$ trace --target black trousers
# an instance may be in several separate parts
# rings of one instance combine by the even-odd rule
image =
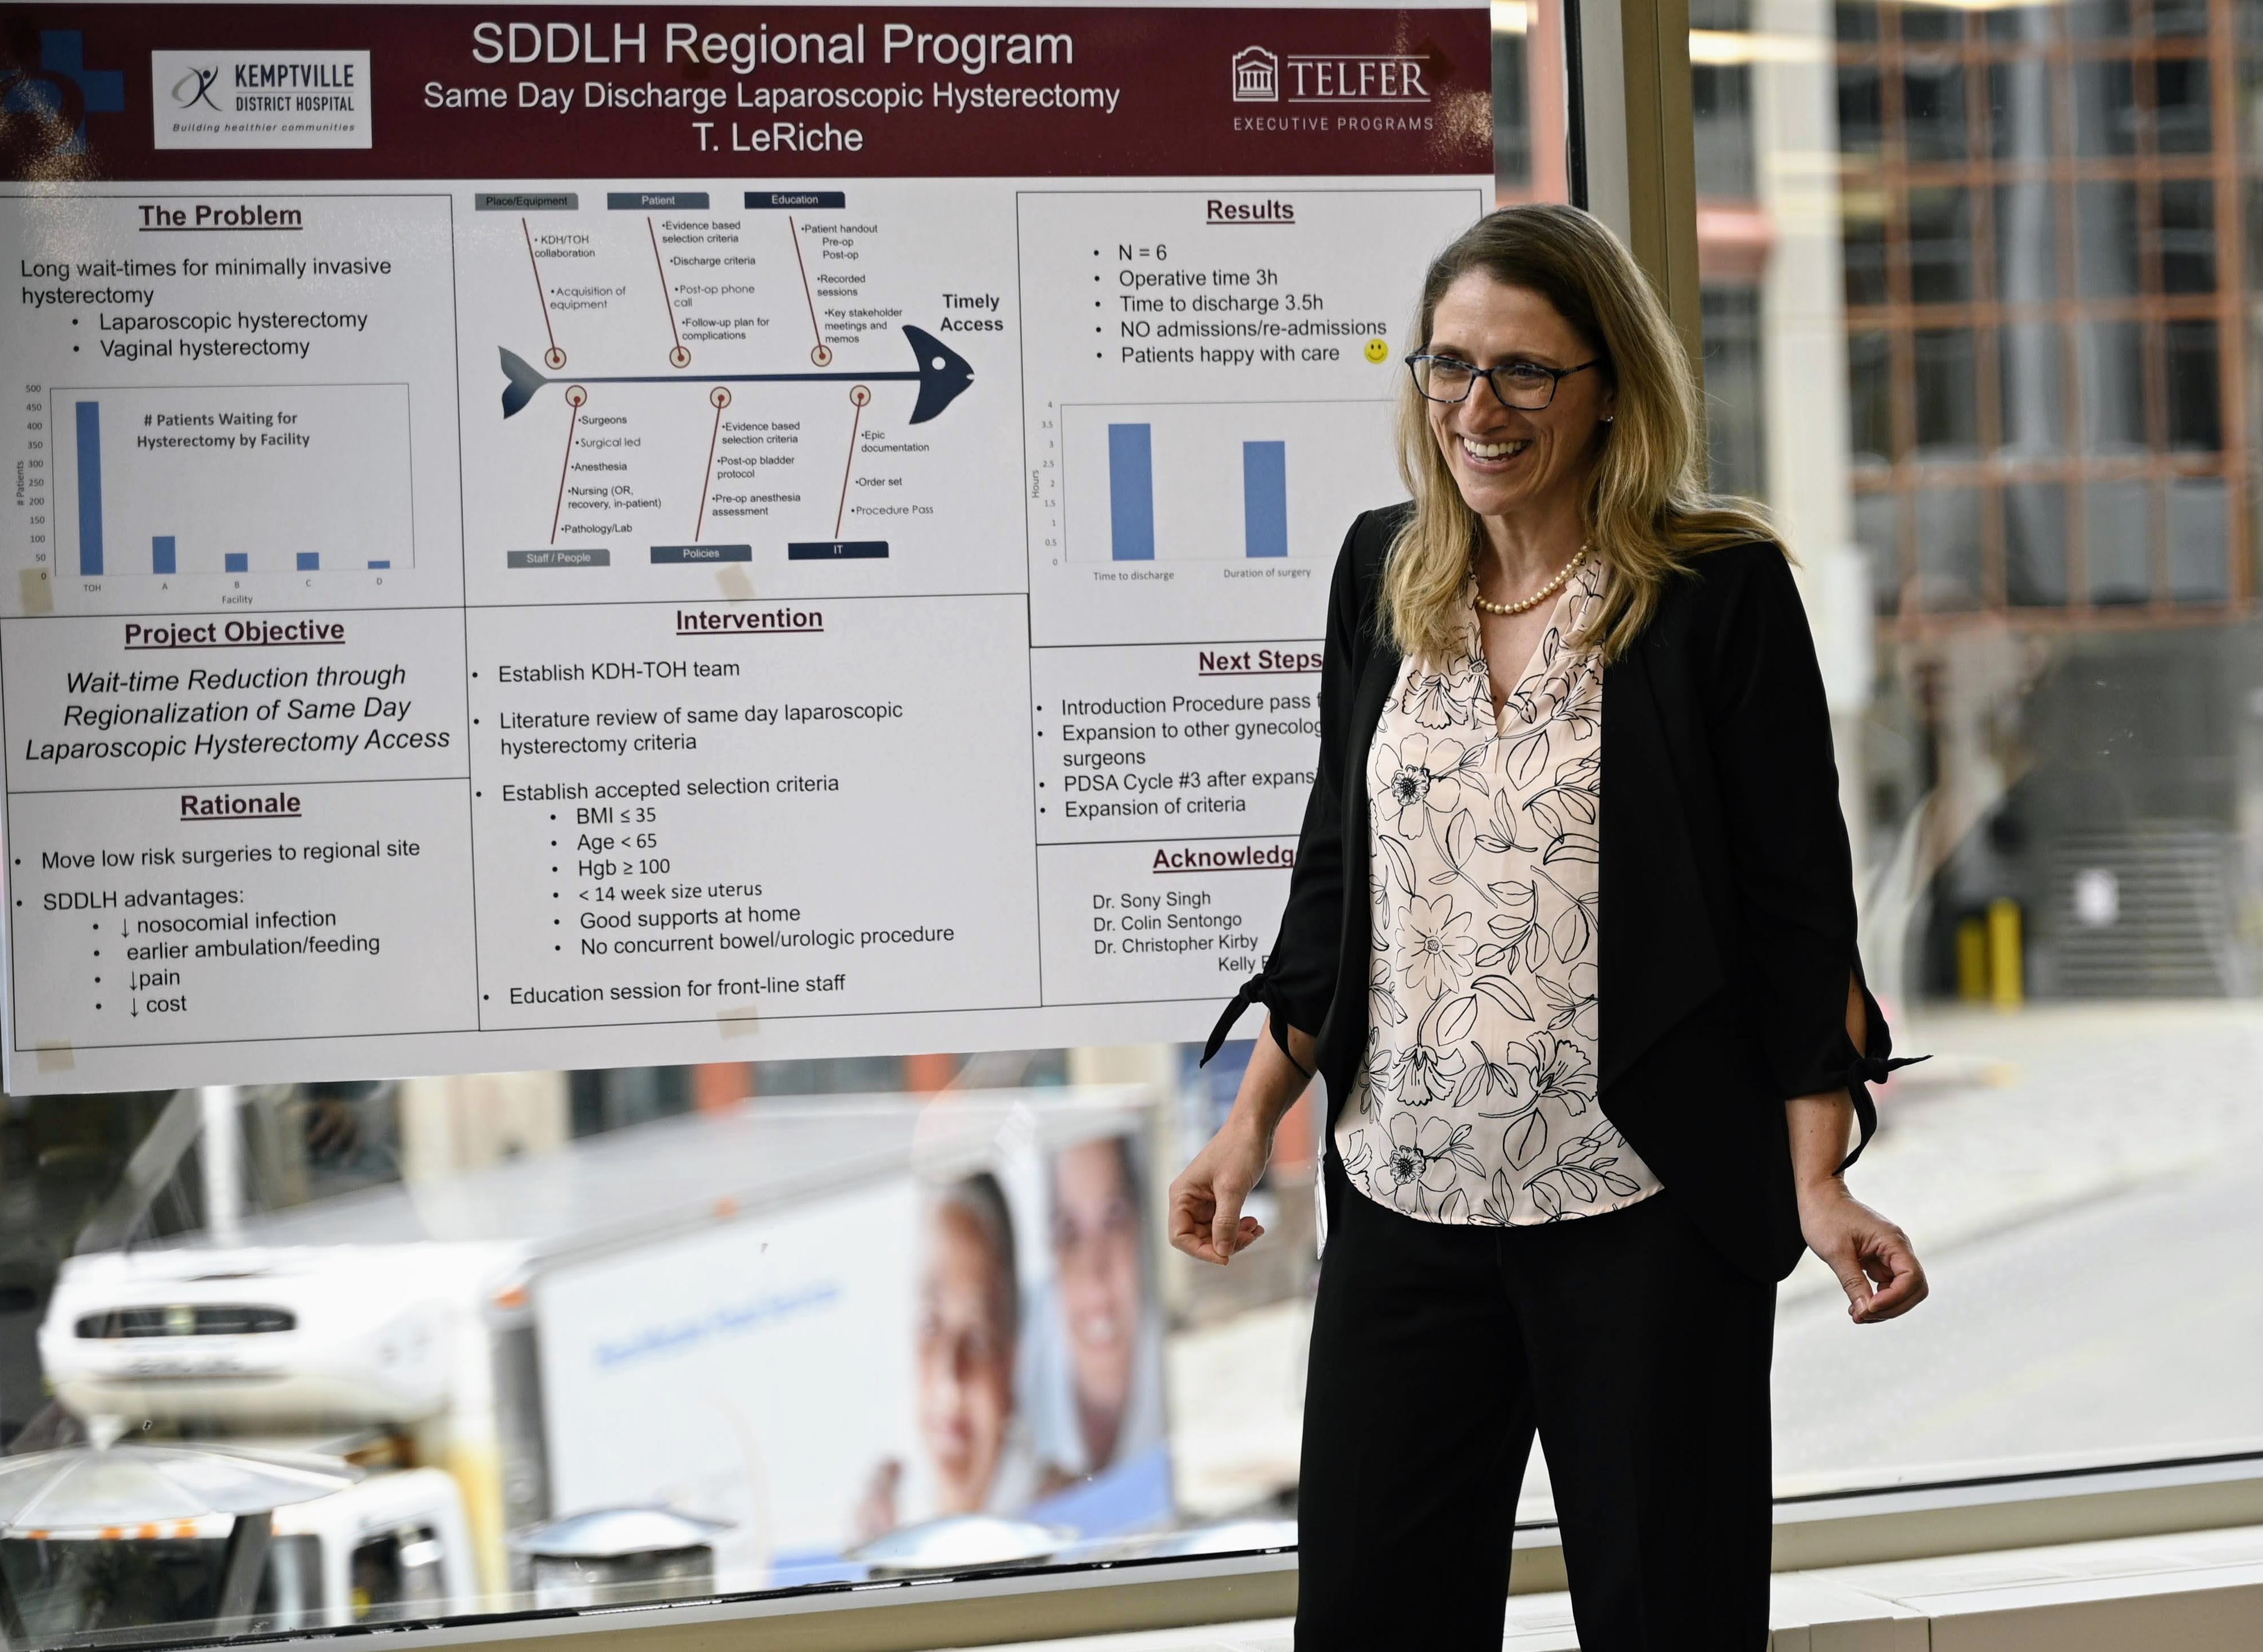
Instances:
[[[1769,1372],[1775,1291],[1731,1268],[1663,1192],[1622,1211],[1536,1228],[1472,1228],[1422,1222],[1377,1204],[1345,1184],[1331,1148],[1327,1156],[1336,1216],[1322,1263],[1311,1344],[1298,1502],[1300,1571],[1297,1652],[1497,1652],[1502,1642],[1515,1504],[1536,1428],[1551,1470],[1576,1625],[1583,1652],[1760,1652],[1766,1648],[1771,1521]]]

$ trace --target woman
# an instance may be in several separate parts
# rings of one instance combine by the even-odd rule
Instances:
[[[1850,1195],[1840,1176],[1876,1126],[1866,1085],[1897,1063],[1857,960],[1851,870],[1818,662],[1783,549],[1761,518],[1700,489],[1697,391],[1676,334],[1631,258],[1597,221],[1572,207],[1529,206],[1488,215],[1441,255],[1425,279],[1400,416],[1401,469],[1413,499],[1355,522],[1334,570],[1321,685],[1322,747],[1276,948],[1221,1019],[1212,1048],[1252,1001],[1269,1016],[1230,1119],[1171,1189],[1173,1243],[1221,1264],[1263,1232],[1240,1212],[1281,1116],[1318,1072],[1333,1113],[1323,1171],[1327,1246],[1312,1337],[1300,1497],[1300,1651],[1500,1646],[1515,1502],[1536,1428],[1549,1461],[1579,1634],[1587,1652],[1764,1647],[1770,1532],[1768,1372],[1775,1286],[1808,1245],[1835,1270],[1857,1323],[1891,1319],[1923,1299],[1926,1280],[1904,1234]]]

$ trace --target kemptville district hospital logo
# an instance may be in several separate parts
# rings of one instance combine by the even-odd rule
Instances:
[[[1251,46],[1236,54],[1232,62],[1233,102],[1277,102],[1280,98],[1280,59],[1262,47]]]

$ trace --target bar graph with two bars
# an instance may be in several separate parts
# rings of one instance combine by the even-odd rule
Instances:
[[[55,390],[51,426],[71,433],[55,450],[56,491],[72,508],[61,514],[73,544],[60,547],[61,563],[86,578],[387,569],[413,562],[406,386],[395,384],[336,386],[234,386]]]
[[[1152,424],[1140,423],[1111,424],[1108,425],[1110,556],[1114,561],[1153,561],[1156,554]],[[1244,440],[1240,446],[1245,555],[1251,557],[1285,557],[1290,554],[1285,440]]]
[[[1332,554],[1342,533],[1341,504],[1348,486],[1385,500],[1394,493],[1388,449],[1388,402],[1346,402],[1066,405],[1062,409],[1066,547],[1070,561],[1131,563],[1283,562]]]

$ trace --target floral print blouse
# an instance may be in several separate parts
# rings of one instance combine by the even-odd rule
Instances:
[[[1374,925],[1368,1054],[1336,1125],[1335,1143],[1352,1185],[1369,1198],[1423,1221],[1468,1226],[1522,1226],[1601,1214],[1643,1200],[1660,1184],[1597,1105],[1598,818],[1603,666],[1599,656],[1565,645],[1601,591],[1601,571],[1590,564],[1565,585],[1533,657],[1497,717],[1473,607],[1465,653],[1437,670],[1410,658],[1377,729],[1369,758]]]

